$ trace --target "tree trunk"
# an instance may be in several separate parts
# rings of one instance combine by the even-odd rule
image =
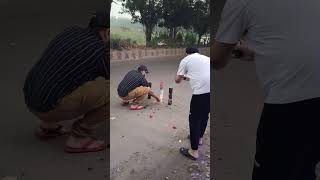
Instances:
[[[169,32],[170,30],[169,35],[169,36],[172,40],[174,37],[174,28],[170,28]]]
[[[146,36],[146,47],[151,47],[151,43],[152,35],[153,28],[151,27],[146,26],[145,34]]]
[[[173,39],[177,38],[176,37],[177,32],[177,28],[173,28]]]
[[[198,34],[198,46],[200,46],[202,36],[204,36],[202,34]]]

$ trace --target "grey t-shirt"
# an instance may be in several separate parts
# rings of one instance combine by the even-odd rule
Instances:
[[[320,23],[317,23],[320,16],[320,1],[316,0],[309,0],[307,1],[297,0],[228,0],[227,1],[223,11],[219,28],[215,40],[224,43],[237,43],[245,31],[248,31],[245,36],[246,45],[256,53],[255,62],[258,76],[261,84],[264,90],[266,103],[278,104],[289,103],[317,97],[320,97],[320,51],[319,47],[320,39]]]

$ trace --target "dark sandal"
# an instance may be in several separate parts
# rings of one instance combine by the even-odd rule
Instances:
[[[194,157],[187,151],[190,149],[182,148],[184,147],[180,148],[180,153],[186,157],[192,160],[196,161],[198,159]]]
[[[68,132],[64,132],[62,129],[63,127],[64,126],[60,125],[55,129],[48,129],[41,127],[40,127],[35,131],[35,135],[38,139],[43,140],[53,139],[54,138],[68,134]]]
[[[93,148],[89,148],[89,146],[99,140],[96,140],[98,139],[93,138],[86,143],[82,145],[82,147],[77,148],[66,146],[65,147],[65,152],[70,153],[82,153],[95,152],[102,151],[108,148],[110,148],[110,144],[106,145],[108,144],[104,143],[98,146]]]

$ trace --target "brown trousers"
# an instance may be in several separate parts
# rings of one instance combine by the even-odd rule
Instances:
[[[48,112],[44,113],[33,112],[39,119],[45,123],[57,123],[62,121],[71,120],[81,117],[81,118],[75,121],[72,128],[72,135],[79,137],[84,137],[91,136],[96,128],[102,123],[108,121],[110,114],[109,106],[110,98],[110,81],[108,80],[97,78],[96,80],[90,81],[86,83],[79,87],[69,95],[61,99],[59,103],[56,108]]]
[[[126,101],[133,100],[138,103],[142,102],[151,90],[151,89],[152,88],[148,87],[141,86],[136,88],[130,92],[129,93],[126,97],[119,97],[123,100]]]

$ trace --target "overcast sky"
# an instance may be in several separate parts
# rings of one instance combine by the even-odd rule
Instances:
[[[111,10],[111,16],[118,17],[126,18],[130,18],[132,17],[128,14],[120,14],[122,6],[121,7],[121,3],[117,3],[116,5],[116,3],[112,3]]]

